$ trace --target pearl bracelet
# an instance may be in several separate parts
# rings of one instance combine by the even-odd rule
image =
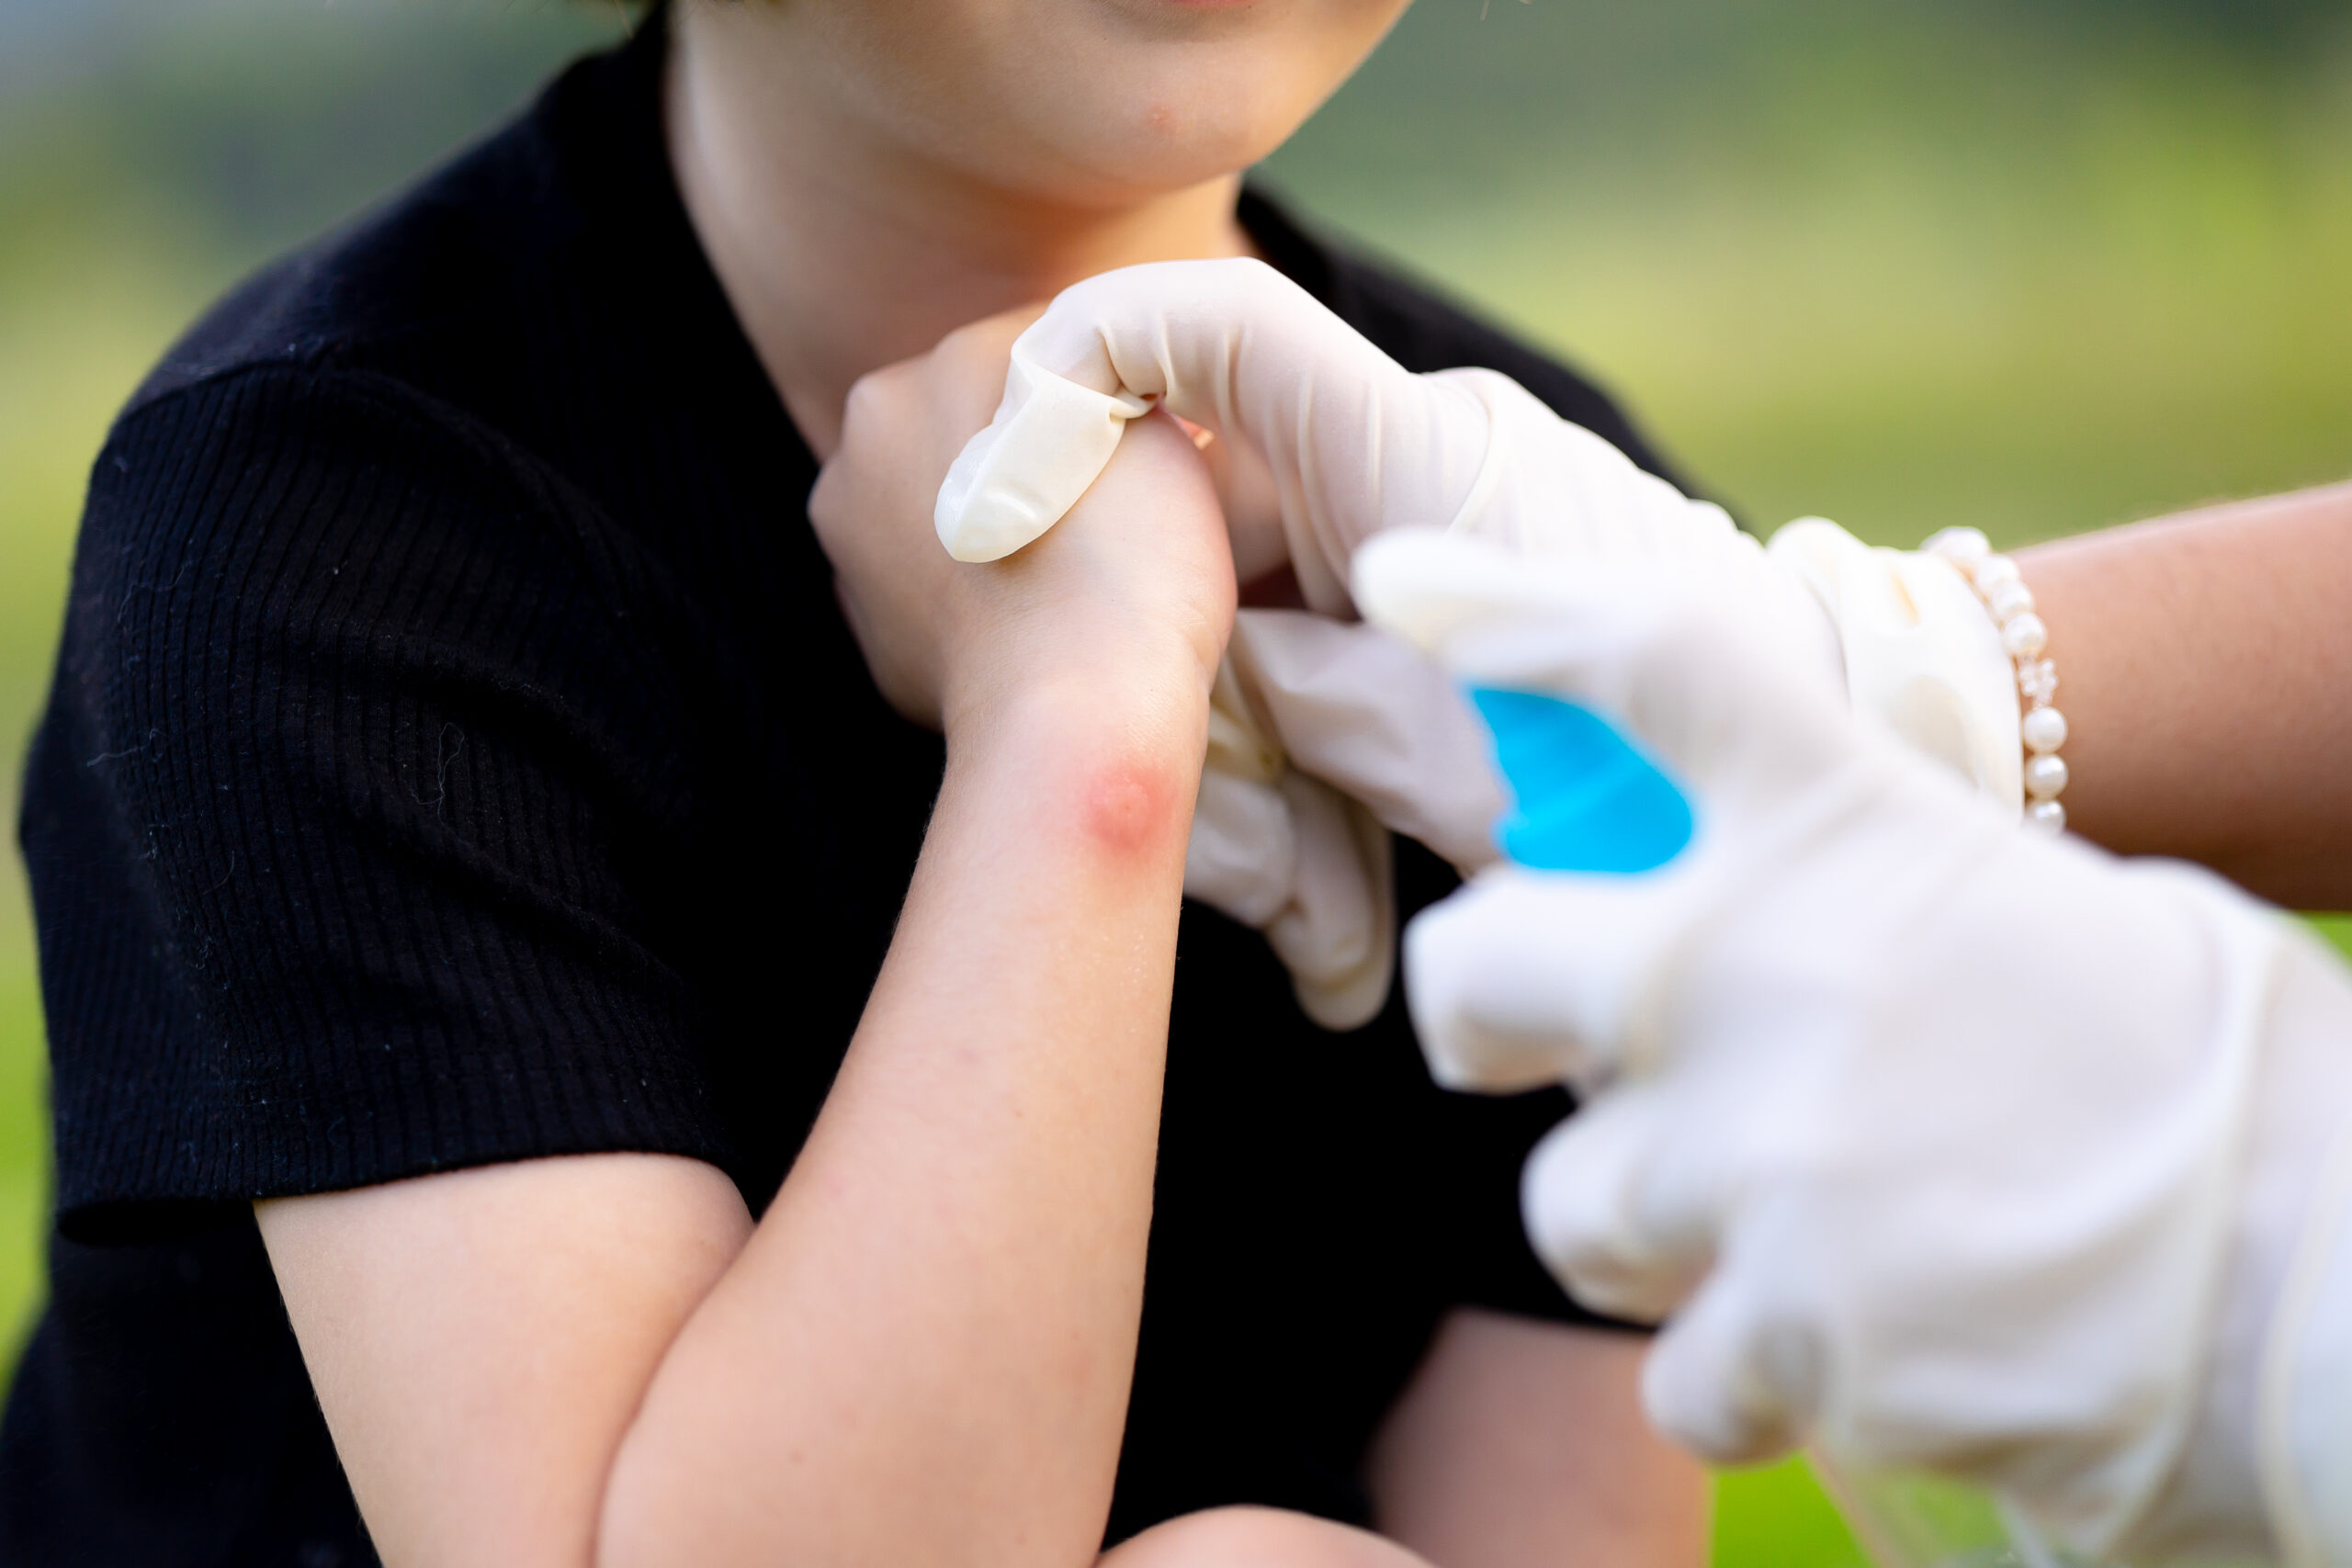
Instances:
[[[2030,705],[2020,718],[2019,737],[2028,757],[2023,771],[2027,822],[2053,835],[2065,828],[2065,810],[2057,798],[2068,784],[2068,765],[2056,753],[2068,736],[2067,719],[2052,703],[2059,682],[2052,660],[2043,657],[2048,639],[2047,626],[2035,611],[2035,601],[2011,558],[1993,552],[1985,535],[1972,526],[1940,529],[1922,545],[1923,552],[1949,562],[1967,580],[1998,628],[2002,649],[2014,663],[2018,689]]]

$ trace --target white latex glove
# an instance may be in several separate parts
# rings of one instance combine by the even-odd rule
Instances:
[[[1157,405],[1244,447],[1272,478],[1291,563],[1310,609],[1348,614],[1348,566],[1353,548],[1370,535],[1396,525],[1446,526],[1520,548],[1689,559],[1755,555],[1720,507],[1690,500],[1498,372],[1473,368],[1412,375],[1270,265],[1242,259],[1152,264],[1103,274],[1066,289],[1013,344],[1005,396],[992,423],[968,444],[944,481],[934,515],[942,542],[958,560],[990,561],[1018,549],[1057,522],[1106,465],[1125,421]]]
[[[1744,607],[1646,573],[1542,567],[1465,541],[1414,533],[1376,541],[1357,558],[1354,593],[1369,618],[1415,640],[1465,684],[1561,696],[1613,716],[1692,800],[1696,832],[1679,859],[1640,876],[1575,875],[1500,864],[1414,922],[1405,942],[1408,998],[1433,1073],[1450,1085],[1506,1089],[1565,1077],[1589,1100],[1530,1159],[1522,1196],[1536,1247],[1578,1297],[1605,1312],[1671,1319],[1649,1359],[1644,1393],[1661,1428],[1714,1461],[1758,1461],[1808,1438],[1857,1468],[1930,1467],[1995,1487],[2084,1551],[2287,1551],[2297,1562],[2352,1562],[2352,986],[2303,931],[2196,868],[2115,860],[2076,840],[2041,839],[1843,706],[1749,626]]]
[[[1328,616],[1352,616],[1345,585],[1351,550],[1368,536],[1398,525],[1440,525],[1538,556],[1671,559],[1687,571],[1737,576],[1834,670],[1828,618],[1788,573],[1774,570],[1718,506],[1688,499],[1498,373],[1476,368],[1411,375],[1271,266],[1239,260],[1156,264],[1102,275],[1066,290],[1014,344],[1002,404],[952,467],[935,514],[942,541],[957,559],[990,561],[1018,549],[1056,523],[1106,464],[1126,421],[1159,403],[1230,445],[1238,463],[1269,480],[1279,519],[1232,518],[1238,535],[1277,525],[1307,605]],[[1378,633],[1284,613],[1242,612],[1227,680],[1217,683],[1216,729],[1188,862],[1187,892],[1263,931],[1293,973],[1305,1010],[1329,1028],[1353,1027],[1377,1012],[1390,984],[1395,921],[1387,844],[1375,823],[1421,838],[1467,873],[1493,857],[1487,833],[1498,804],[1475,743],[1476,723],[1442,682],[1418,678]]]
[[[1345,1029],[1363,1023],[1384,1006],[1393,976],[1396,939],[1389,829],[1420,840],[1467,874],[1496,857],[1489,831],[1503,804],[1485,759],[1483,731],[1447,680],[1411,649],[1374,628],[1304,612],[1247,609],[1239,612],[1212,699],[1209,745],[1187,853],[1185,891],[1261,931],[1292,974],[1303,1010],[1325,1027]]]

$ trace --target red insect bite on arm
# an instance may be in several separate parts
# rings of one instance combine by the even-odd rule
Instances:
[[[1190,781],[1166,764],[1123,759],[1105,762],[1087,772],[1077,790],[1078,818],[1088,839],[1123,859],[1148,856],[1166,849],[1172,840],[1180,843],[1189,826]]]

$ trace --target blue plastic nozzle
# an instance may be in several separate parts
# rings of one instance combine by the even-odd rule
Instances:
[[[1513,803],[1495,829],[1498,845],[1510,860],[1533,870],[1633,874],[1654,870],[1672,861],[1689,842],[1695,828],[1692,809],[1685,794],[1605,717],[1587,707],[1547,694],[1474,686],[1467,693],[1492,736],[1496,759]]]

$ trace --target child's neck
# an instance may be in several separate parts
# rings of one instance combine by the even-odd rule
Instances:
[[[836,444],[847,389],[865,371],[927,350],[948,331],[982,317],[1049,297],[1070,283],[1108,268],[1153,260],[1248,254],[1248,243],[1233,219],[1238,174],[1172,193],[1086,206],[1060,205],[988,187],[826,109],[821,94],[798,91],[790,40],[742,36],[764,6],[689,7],[681,12],[666,94],[669,149],[691,220],[731,304],[799,430],[821,457]],[[736,12],[725,38],[702,36],[707,17]]]

